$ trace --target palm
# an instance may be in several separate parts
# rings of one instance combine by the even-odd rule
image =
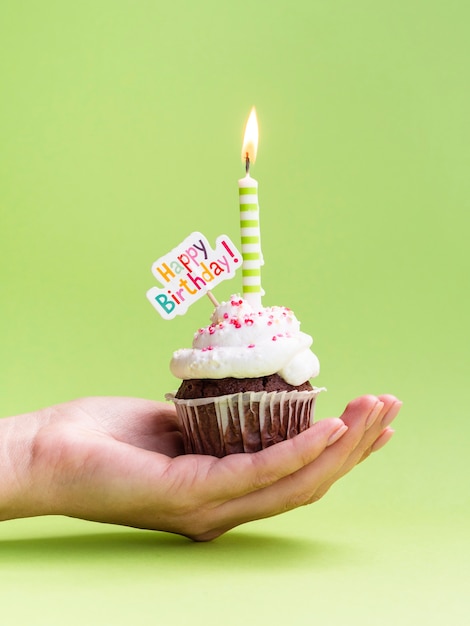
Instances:
[[[182,439],[176,421],[176,414],[172,405],[135,398],[115,397],[93,397],[80,399],[61,406],[61,412],[65,413],[70,426],[74,425],[81,430],[86,429],[90,434],[94,433],[107,436],[117,443],[125,443],[140,448],[173,457],[183,453]]]

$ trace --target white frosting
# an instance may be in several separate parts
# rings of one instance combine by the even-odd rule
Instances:
[[[186,379],[212,378],[217,379],[228,377],[243,378],[252,378],[278,373],[287,383],[297,386],[318,375],[320,368],[318,358],[310,349],[313,340],[310,336],[300,331],[300,323],[290,309],[277,306],[255,309],[249,303],[238,296],[232,296],[230,301],[221,304],[215,309],[209,326],[200,329],[195,335],[191,349],[180,349],[175,352],[170,364],[170,370],[177,378]]]

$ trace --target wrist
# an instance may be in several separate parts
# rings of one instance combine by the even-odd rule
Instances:
[[[39,477],[35,474],[34,449],[37,435],[46,418],[42,411],[0,419],[0,520],[14,519],[44,514],[47,508],[44,501],[44,493],[41,488]]]

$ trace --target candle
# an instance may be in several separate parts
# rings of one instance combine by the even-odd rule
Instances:
[[[253,107],[246,126],[242,151],[242,159],[245,164],[246,176],[238,181],[239,193],[240,215],[241,250],[243,259],[242,270],[242,286],[243,296],[252,306],[261,307],[261,298],[264,293],[261,286],[261,267],[264,263],[261,250],[260,235],[258,193],[258,182],[250,176],[250,165],[255,162],[258,143],[258,128],[255,108]]]

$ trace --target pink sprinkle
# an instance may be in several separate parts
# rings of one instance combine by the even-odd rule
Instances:
[[[268,321],[267,324],[269,326],[270,326],[274,323],[272,321]]]
[[[224,325],[223,323],[219,323],[218,328],[221,329],[225,326]]]
[[[240,327],[241,329],[241,325],[239,321],[237,320],[236,319],[234,326],[235,324],[235,328],[239,329]]]
[[[250,344],[249,343],[248,348],[254,348],[255,346],[255,344]]]
[[[211,326],[209,328],[209,334],[212,335],[215,333],[215,328]]]
[[[199,334],[203,334],[204,333],[204,329],[202,328],[201,328],[198,330]]]
[[[208,346],[207,349],[208,351],[212,351],[213,350],[213,346]]]
[[[243,300],[241,298],[238,302],[239,305],[242,305],[243,304]]]
[[[272,341],[276,341],[278,339],[276,338],[278,337],[274,336],[272,337]]]
[[[252,320],[254,319],[248,318],[245,319],[245,324],[252,325],[253,325],[254,321]]]
[[[225,318],[223,319],[227,319],[229,318],[229,314],[228,313],[224,313],[223,317]]]

